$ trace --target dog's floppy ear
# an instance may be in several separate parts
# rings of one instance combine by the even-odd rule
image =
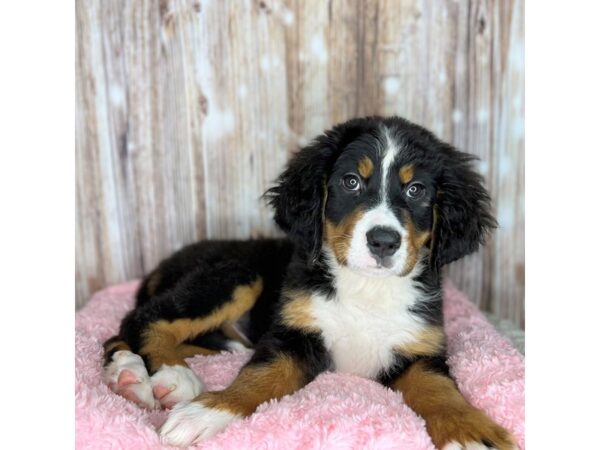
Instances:
[[[483,178],[471,168],[473,160],[477,158],[472,155],[458,151],[450,146],[445,146],[441,150],[444,157],[443,164],[444,168],[442,177],[438,182],[438,188],[436,200],[434,207],[434,228],[431,257],[437,267],[450,263],[477,250],[479,246],[484,243],[489,232],[497,226],[496,221],[491,212],[490,197],[483,185]]]
[[[275,211],[274,219],[281,229],[286,232],[311,263],[320,251],[322,236],[323,220],[322,216],[325,203],[327,176],[331,169],[337,148],[333,134],[328,133],[319,137],[311,144],[303,148],[293,156],[284,172],[278,178],[275,186],[265,192],[264,196]]]

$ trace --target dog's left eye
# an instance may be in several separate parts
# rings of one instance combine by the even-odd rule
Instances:
[[[343,176],[342,180],[342,184],[344,188],[350,191],[355,191],[353,192],[359,191],[361,187],[361,183],[360,179],[357,175],[353,174],[347,174]]]
[[[426,190],[424,185],[420,183],[413,183],[406,189],[406,194],[409,198],[413,199],[417,199],[421,198],[424,194]]]

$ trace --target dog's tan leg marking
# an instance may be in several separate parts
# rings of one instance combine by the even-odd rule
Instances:
[[[242,369],[237,377],[229,387],[222,391],[216,392],[206,392],[201,394],[188,404],[177,405],[170,414],[166,422],[161,428],[160,433],[166,442],[173,445],[187,446],[193,443],[197,443],[219,432],[232,422],[238,419],[252,414],[260,404],[271,399],[277,399],[294,392],[305,385],[308,379],[300,364],[289,355],[280,354],[268,363],[254,364],[249,364]]]
[[[203,347],[190,344],[180,344],[176,349],[177,355],[181,358],[187,358],[192,357],[196,355],[212,355],[220,353],[218,350],[208,349]]]
[[[267,364],[247,365],[240,372],[238,376],[229,387],[222,391],[216,392],[205,392],[193,400],[201,403],[206,407],[219,409],[242,416],[247,416],[253,413],[260,404],[271,399],[278,399],[294,392],[304,386],[306,378],[301,367],[292,357],[285,355],[280,355],[273,361]]]
[[[151,323],[142,334],[142,343],[139,354],[146,358],[151,376],[151,384],[154,397],[159,400],[161,405],[167,408],[171,408],[183,401],[188,401],[194,398],[203,391],[203,383],[185,362],[185,358],[197,354],[213,354],[214,351],[185,343],[185,341],[218,328],[225,322],[238,320],[242,315],[252,308],[262,291],[263,285],[260,277],[251,284],[238,286],[232,293],[232,298],[207,316],[193,319],[178,319],[173,321],[161,320]]]
[[[417,361],[404,373],[391,384],[393,388],[402,392],[406,404],[425,419],[427,429],[435,446],[440,449],[451,443],[457,443],[463,446],[477,443],[488,444],[499,450],[509,450],[516,449],[515,441],[508,431],[496,424],[481,411],[473,407],[465,400],[452,379],[445,375],[428,370],[423,361]]]
[[[169,365],[180,365],[187,366],[182,355],[188,355],[189,347],[184,347],[180,352],[179,347],[184,341],[218,328],[226,321],[236,321],[253,306],[263,289],[263,280],[259,277],[256,281],[249,285],[238,286],[234,291],[231,300],[207,316],[195,319],[179,319],[172,321],[160,320],[150,324],[143,334],[143,344],[140,350],[140,354],[148,358],[151,373],[157,370],[164,364]]]

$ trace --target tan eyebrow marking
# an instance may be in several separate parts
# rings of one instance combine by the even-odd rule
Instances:
[[[413,179],[414,175],[414,166],[413,164],[410,164],[403,166],[400,168],[399,175],[401,182],[405,184],[410,182]]]
[[[372,175],[373,171],[373,163],[369,157],[365,156],[359,163],[358,166],[358,170],[360,174],[363,178],[368,178]]]

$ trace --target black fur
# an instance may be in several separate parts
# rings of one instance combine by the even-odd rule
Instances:
[[[490,199],[489,195],[483,186],[483,178],[473,170],[472,163],[475,157],[458,151],[446,144],[439,142],[440,152],[443,156],[442,163],[444,168],[440,179],[436,203],[438,208],[439,218],[437,233],[436,264],[441,267],[475,251],[484,242],[487,235],[497,224],[490,211]]]
[[[284,274],[290,259],[293,247],[289,241],[281,239],[261,239],[246,241],[206,241],[186,247],[161,263],[153,273],[160,272],[160,283],[151,299],[147,298],[148,279],[143,283],[138,292],[136,308],[127,315],[121,325],[119,337],[128,343],[135,354],[140,350],[142,333],[150,323],[163,319],[169,321],[185,318],[195,318],[205,316],[231,299],[231,294],[236,287],[250,284],[260,276],[263,280],[264,290],[250,313],[250,322],[252,326],[244,330],[250,340],[256,342],[266,331],[273,319],[273,306],[278,299]],[[194,341],[189,342],[195,344],[208,343],[207,348],[220,348],[216,343],[219,339],[219,333],[208,338],[199,337]]]

